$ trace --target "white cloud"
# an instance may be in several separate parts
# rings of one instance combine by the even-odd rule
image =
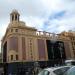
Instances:
[[[68,18],[70,18],[75,15],[75,12],[74,7],[75,3],[74,0],[17,0],[15,1],[11,0],[7,0],[6,3],[7,3],[6,6],[7,4],[11,6],[10,7],[8,6],[5,8],[5,5],[1,5],[0,7],[3,6],[4,6],[4,9],[8,9],[6,8],[8,7],[9,10],[5,10],[5,11],[9,11],[10,13],[10,9],[13,10],[11,8],[15,9],[13,8],[15,8],[22,12],[23,17],[24,16],[24,20],[26,20],[26,22],[32,26],[34,26],[39,29],[45,28],[42,26],[44,26],[43,23],[46,19],[47,20],[48,17],[53,13],[58,12],[64,10],[67,12],[65,17],[64,15],[63,18],[61,21],[59,20],[57,18],[57,22],[56,20],[50,20],[50,25],[48,26],[47,24],[47,27],[46,25],[47,29],[51,27],[48,27],[51,26],[52,28],[52,24],[53,26],[54,27],[58,26],[56,25],[63,26],[59,24],[61,24],[64,23],[62,24],[66,24],[67,23],[68,25]],[[58,27],[57,29],[61,28],[62,27]],[[3,14],[7,15],[8,14],[3,13]],[[28,17],[25,18],[26,15]],[[2,4],[4,2],[3,0]],[[54,29],[57,30],[54,28],[52,29]],[[61,22],[63,22],[61,23],[59,22]]]
[[[75,27],[75,6],[74,8],[75,4],[75,0],[1,0],[0,3],[0,9],[1,7],[0,12],[0,23],[1,23],[0,27],[1,25],[0,30],[1,30],[0,33],[0,40],[5,32],[7,25],[6,25],[8,21],[7,19],[9,19],[9,13],[10,13],[12,9],[18,9],[16,10],[20,11],[22,20],[26,21],[26,23],[28,26],[32,26],[37,28],[39,30],[45,30],[51,32],[60,32],[65,30],[67,31],[72,29],[73,31]],[[61,15],[59,20],[59,18],[49,19],[50,16],[52,16],[52,14],[56,14],[58,11],[58,13],[62,11],[63,11],[67,12],[61,17]],[[43,23],[47,22],[46,23],[46,24]]]
[[[63,16],[63,18],[59,20],[60,19],[56,19],[49,21],[48,25],[49,24],[46,30],[50,32],[50,31],[54,32],[59,32],[71,30],[75,30],[75,15],[66,16],[66,14],[64,18]],[[52,30],[50,30],[50,29],[51,29]]]
[[[21,18],[25,20],[27,26],[34,27],[39,30],[43,30],[43,23],[45,19],[37,17],[33,16],[35,17],[32,16],[28,17],[25,16],[24,18]]]
[[[1,41],[6,31],[7,25],[1,25],[0,28],[0,53],[1,51]],[[7,24],[7,23],[6,22],[6,24]]]
[[[44,6],[45,4],[45,6],[48,10],[55,11],[56,10],[57,12],[60,8],[60,11],[62,7],[63,9],[62,5],[62,1],[60,0],[42,0],[43,4]]]
[[[0,38],[1,40],[4,35],[7,27],[7,26],[8,25],[4,25],[0,26]]]

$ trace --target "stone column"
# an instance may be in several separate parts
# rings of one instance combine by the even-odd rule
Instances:
[[[22,40],[21,36],[18,36],[18,52],[19,60],[22,61]]]

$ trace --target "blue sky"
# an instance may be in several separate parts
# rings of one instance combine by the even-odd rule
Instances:
[[[10,21],[10,14],[13,9],[19,10],[18,11],[20,14],[21,21],[22,19],[25,23],[26,21],[27,26],[29,26],[37,28],[39,30],[50,32],[61,33],[59,32],[71,30],[75,30],[75,6],[74,8],[75,4],[75,0],[0,0],[0,40],[1,40]]]

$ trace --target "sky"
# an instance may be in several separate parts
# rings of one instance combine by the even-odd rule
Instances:
[[[75,0],[0,0],[0,41],[4,35],[7,27],[10,22],[10,14],[14,8],[15,9],[18,10],[19,14],[20,12],[20,19],[25,22],[27,26],[34,27],[39,30],[44,31],[50,32],[59,33],[63,31],[67,31],[71,30],[75,31],[75,6],[74,8],[75,4]],[[0,42],[1,45],[1,40]]]

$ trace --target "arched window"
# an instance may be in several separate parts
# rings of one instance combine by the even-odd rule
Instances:
[[[15,29],[15,32],[18,32],[18,29]]]
[[[12,15],[12,22],[14,19],[14,15]]]
[[[16,55],[16,60],[18,60],[18,55]]]
[[[17,20],[17,15],[15,15],[15,20]]]
[[[11,55],[11,60],[13,60],[13,55]]]

